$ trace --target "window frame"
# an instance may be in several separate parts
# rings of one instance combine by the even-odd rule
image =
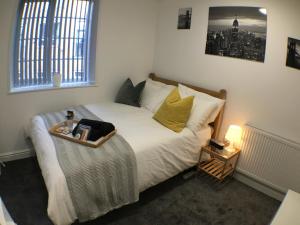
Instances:
[[[95,76],[95,68],[96,50],[98,19],[98,14],[99,10],[100,0],[88,0],[93,2],[94,6],[89,18],[93,18],[91,22],[89,22],[90,29],[88,29],[90,32],[90,45],[91,46],[87,47],[89,60],[88,58],[89,63],[87,72],[88,74],[88,80],[83,82],[78,82],[62,83],[60,87],[54,87],[53,81],[46,85],[45,84],[30,86],[16,87],[14,86],[18,71],[18,60],[19,48],[20,44],[18,42],[20,37],[21,29],[22,24],[21,23],[23,17],[22,15],[25,3],[29,1],[40,2],[49,2],[49,12],[47,18],[49,22],[44,24],[49,24],[48,34],[45,41],[51,43],[44,43],[48,49],[47,59],[44,59],[47,66],[47,73],[46,77],[50,76],[51,78],[53,75],[51,70],[52,66],[52,56],[53,28],[55,23],[54,19],[55,9],[57,2],[62,0],[19,0],[18,5],[16,12],[15,25],[13,33],[12,44],[12,48],[11,61],[10,65],[11,69],[9,75],[9,93],[18,93],[40,91],[47,90],[51,90],[86,87],[93,87],[97,86]],[[68,0],[63,0],[64,1],[70,1]]]

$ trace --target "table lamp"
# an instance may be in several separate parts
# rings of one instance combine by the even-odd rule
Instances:
[[[230,143],[228,147],[227,148],[228,151],[235,151],[235,148],[239,146],[240,140],[241,142],[242,131],[241,127],[236,125],[230,125],[225,136],[225,139]]]

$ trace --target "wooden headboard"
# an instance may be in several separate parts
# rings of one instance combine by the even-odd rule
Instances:
[[[217,98],[225,100],[226,98],[227,93],[226,90],[223,89],[219,91],[215,91],[206,89],[201,87],[199,87],[192,85],[167,79],[162,78],[153,73],[150,73],[149,76],[152,80],[161,82],[169,85],[173,85],[178,86],[179,82],[180,83],[197,91],[205,93]],[[219,136],[220,131],[222,123],[225,105],[225,103],[220,112],[213,123],[212,123],[209,125],[213,127],[214,133],[212,134],[212,138],[218,138]]]

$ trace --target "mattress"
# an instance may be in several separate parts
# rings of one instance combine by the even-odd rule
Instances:
[[[3,225],[16,225],[13,221],[10,215],[5,207],[4,202],[3,204],[2,200],[0,196],[0,224]]]
[[[197,135],[187,128],[179,133],[175,133],[152,119],[153,113],[143,108],[139,108],[116,103],[99,103],[85,106],[97,116],[103,120],[114,124],[119,134],[123,136],[135,152],[137,163],[139,191],[142,192],[148,188],[168,179],[186,169],[196,165],[198,160],[201,147],[207,143],[211,136],[211,131],[210,127],[203,128]],[[52,140],[40,116],[35,116],[32,120],[30,135],[34,145],[39,163],[45,182],[48,192],[48,214],[51,220],[57,225],[65,225],[70,224],[77,219],[67,186],[66,180],[56,157],[56,151]]]

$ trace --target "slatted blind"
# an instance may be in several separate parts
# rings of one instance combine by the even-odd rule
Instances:
[[[62,84],[82,83],[86,83],[90,82],[90,78],[91,56],[90,52],[91,44],[92,24],[94,5],[94,0],[22,0],[20,4],[19,14],[16,33],[14,61],[14,71],[12,81],[12,88],[16,89],[21,88],[48,86],[53,84],[53,73],[59,73],[62,75]]]

